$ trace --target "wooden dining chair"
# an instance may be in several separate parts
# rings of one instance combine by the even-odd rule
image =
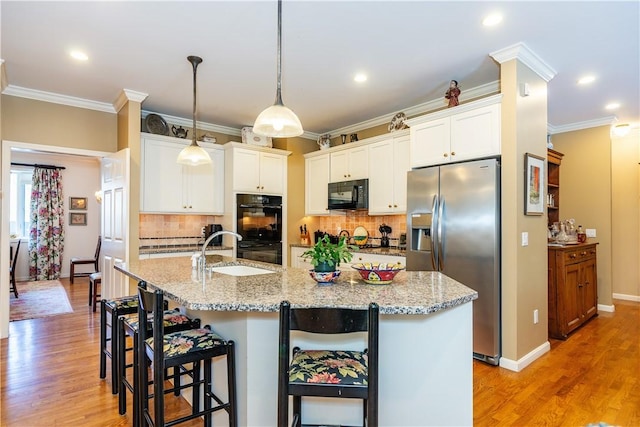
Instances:
[[[18,291],[16,285],[15,275],[16,273],[16,267],[20,246],[22,240],[18,240],[15,249],[11,262],[10,269],[10,290],[12,290],[16,298],[19,298]]]
[[[92,257],[75,257],[71,258],[70,263],[70,283],[73,284],[74,282],[74,277],[88,276],[94,273],[99,272],[99,258],[101,247],[101,236],[98,236],[98,240],[94,256]],[[75,272],[75,266],[84,264],[93,264],[95,271],[78,273]]]

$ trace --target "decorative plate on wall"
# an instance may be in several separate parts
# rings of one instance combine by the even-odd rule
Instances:
[[[369,235],[367,230],[362,226],[357,226],[359,227],[356,227],[353,233],[353,239],[356,245],[361,246],[365,245],[367,243]]]
[[[147,115],[145,119],[145,125],[148,132],[154,134],[165,135],[169,135],[169,128],[165,120],[161,116],[152,113]]]

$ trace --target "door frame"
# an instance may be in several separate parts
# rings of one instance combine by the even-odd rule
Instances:
[[[8,194],[10,186],[10,174],[12,150],[17,149],[35,151],[43,153],[74,155],[87,157],[101,158],[114,153],[65,147],[4,140],[2,142],[2,154],[0,187],[4,190],[0,193],[2,197],[0,212],[2,212],[0,226],[0,271],[8,273],[10,260],[9,253],[10,249],[9,222],[9,214],[10,205],[9,197],[3,197]],[[0,281],[0,339],[9,337],[10,301],[10,287],[9,274],[2,274]]]

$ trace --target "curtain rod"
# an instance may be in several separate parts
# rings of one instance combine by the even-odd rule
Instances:
[[[12,162],[11,165],[14,166],[21,166],[34,167],[46,169],[62,169],[62,170],[66,169],[65,167],[52,165],[34,164],[20,163],[16,163]]]

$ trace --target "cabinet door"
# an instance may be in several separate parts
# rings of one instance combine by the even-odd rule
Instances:
[[[259,191],[268,194],[283,194],[286,183],[284,183],[286,166],[286,157],[278,154],[264,153],[260,153],[260,187]]]
[[[362,179],[367,179],[369,176],[369,163],[368,165],[369,158],[368,154],[369,146],[362,146],[348,150],[348,168],[349,180]]]
[[[419,124],[411,127],[410,133],[411,137],[411,167],[413,168],[445,163],[450,161],[450,118],[447,117]]]
[[[188,210],[190,213],[217,214],[224,214],[224,153],[222,150],[207,148],[206,150],[212,159],[212,163],[207,165],[191,166],[186,166],[185,170],[188,175],[188,182],[186,192],[188,195]]]
[[[583,309],[582,311],[585,317],[584,321],[597,313],[597,280],[596,259],[592,258],[582,262],[581,266],[583,305]]]
[[[329,154],[305,159],[305,215],[325,215],[329,214],[327,205],[328,199],[328,187],[330,171],[330,163]]]
[[[456,161],[472,159],[500,154],[500,137],[501,133],[500,124],[501,120],[500,115],[500,104],[495,104],[451,116],[451,148],[450,159]]]
[[[251,150],[236,148],[233,152],[233,187],[235,191],[243,192],[251,192],[255,193],[260,191],[260,152]]]
[[[394,160],[394,142],[390,139],[372,144],[369,148],[369,165],[370,169],[369,178],[369,214],[392,213],[394,210],[394,179],[395,171],[393,170]]]
[[[565,270],[564,283],[559,284],[560,297],[562,301],[563,309],[561,315],[564,316],[563,322],[564,328],[564,335],[568,334],[579,326],[582,321],[582,313],[581,292],[579,290],[581,271],[579,262],[565,266]]]
[[[308,270],[313,268],[309,259],[301,258],[301,256],[308,248],[296,247],[291,247],[291,267],[307,269]]]
[[[394,148],[393,159],[393,211],[397,214],[406,213],[407,193],[407,172],[411,170],[410,159],[410,140],[409,136],[394,139],[393,150]]]
[[[184,198],[183,177],[183,166],[176,163],[176,158],[184,146],[166,141],[143,138],[142,143],[141,212],[183,212],[186,205]]]
[[[348,150],[344,150],[330,154],[330,178],[331,182],[340,182],[344,181],[349,180],[348,163],[348,156],[349,158]]]

